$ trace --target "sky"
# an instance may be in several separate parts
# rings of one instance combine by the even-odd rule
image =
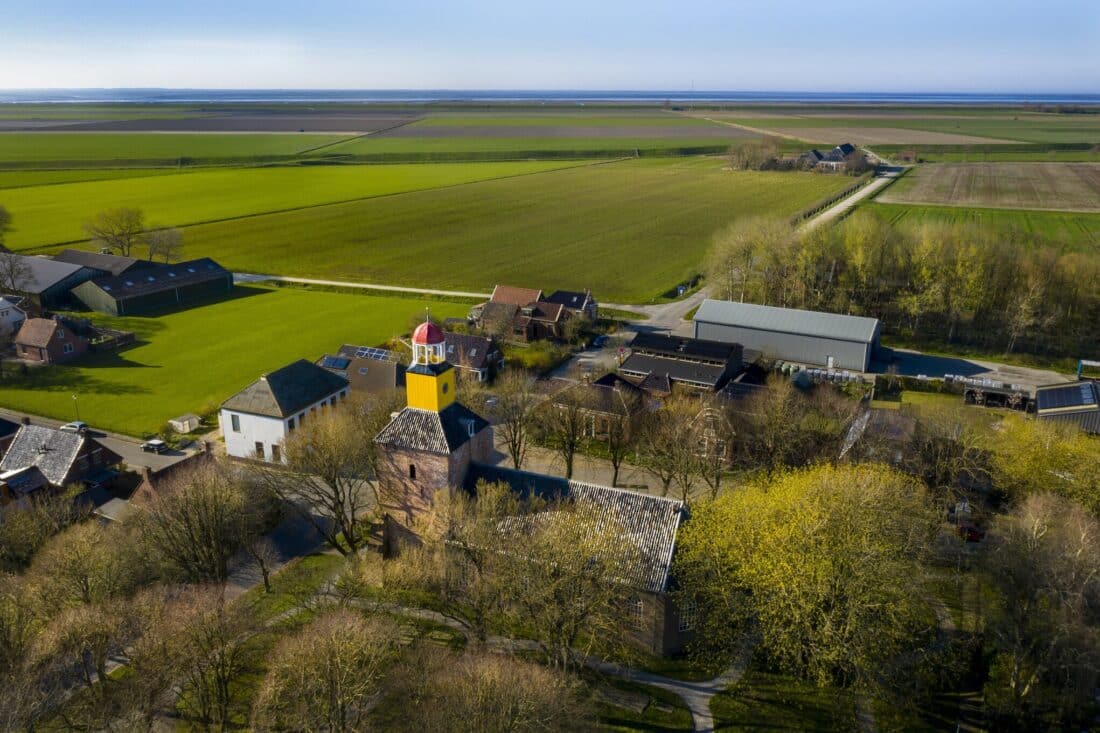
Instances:
[[[0,0],[0,89],[106,87],[337,89],[504,89],[885,92],[1100,92],[1100,0],[664,0],[445,0],[312,0]]]

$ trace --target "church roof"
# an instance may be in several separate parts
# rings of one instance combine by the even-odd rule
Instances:
[[[374,442],[398,448],[448,455],[458,449],[489,424],[486,420],[459,403],[454,403],[439,412],[407,407],[395,416],[386,427],[382,429],[376,437]]]

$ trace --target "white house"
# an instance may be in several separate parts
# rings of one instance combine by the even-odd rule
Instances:
[[[299,360],[259,379],[221,404],[219,420],[228,455],[240,458],[278,462],[283,460],[282,443],[290,433],[309,421],[311,415],[332,408],[347,397],[349,384],[346,379],[305,360]]]
[[[4,336],[13,335],[18,332],[22,324],[26,319],[26,313],[18,306],[22,298],[16,298],[12,296],[0,296],[0,336]]]

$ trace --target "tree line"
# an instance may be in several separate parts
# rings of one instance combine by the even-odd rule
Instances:
[[[1008,354],[1019,351],[1054,357],[1076,357],[1096,348],[1096,325],[1100,320],[1100,256],[1071,250],[1065,243],[1045,235],[1017,231],[993,232],[965,224],[931,223],[911,224],[887,222],[859,212],[837,226],[800,231],[781,219],[752,219],[739,222],[715,236],[706,268],[714,296],[735,301],[870,316],[881,320],[884,331],[920,342],[964,345]]]

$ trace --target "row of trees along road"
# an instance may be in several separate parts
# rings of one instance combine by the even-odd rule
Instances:
[[[945,342],[1010,353],[1018,351],[1054,356],[1076,356],[1095,348],[1096,323],[1100,321],[1100,256],[1071,250],[1066,244],[1032,232],[997,232],[962,224],[894,224],[858,212],[837,226],[797,232],[787,220],[745,219],[716,235],[706,267],[713,296],[743,302],[879,317],[886,332],[925,342]]]

